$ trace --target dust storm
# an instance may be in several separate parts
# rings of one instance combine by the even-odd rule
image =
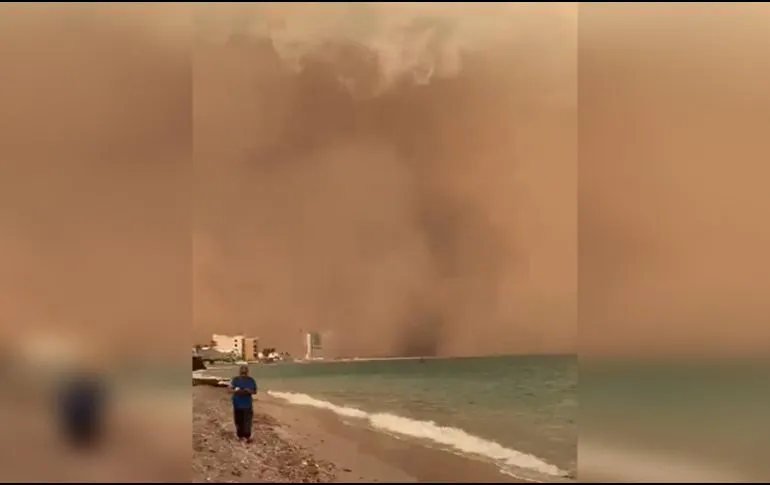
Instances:
[[[576,6],[560,4],[371,4],[265,5],[202,7],[196,12],[196,37],[193,59],[194,163],[194,338],[205,341],[213,331],[247,333],[295,353],[301,349],[300,331],[322,331],[330,355],[462,355],[507,352],[573,352],[576,333],[577,238],[576,180]]]
[[[574,350],[576,327],[576,21],[574,5],[497,4],[303,5],[301,9],[278,5],[94,5],[82,8],[5,5],[0,58],[5,70],[0,121],[2,148],[2,332],[66,329],[80,338],[111,341],[108,353],[141,347],[165,354],[170,344],[186,353],[193,321],[193,341],[206,340],[213,331],[256,334],[266,343],[297,352],[302,330],[323,331],[329,352],[336,354],[462,354]]]
[[[328,353],[336,355],[472,354],[574,350],[576,327],[576,31],[574,5],[306,5],[302,7],[164,4],[51,5],[7,3],[0,6],[0,264],[0,344],[27,356],[4,368],[3,381],[14,393],[0,393],[0,421],[11,430],[26,422],[50,423],[49,383],[27,378],[48,357],[58,373],[70,369],[57,351],[71,349],[79,366],[114,377],[130,370],[135,378],[109,381],[132,391],[110,408],[112,440],[96,462],[60,449],[53,425],[17,433],[0,447],[15,450],[1,463],[7,479],[31,480],[112,481],[117,477],[146,481],[185,481],[189,476],[189,425],[189,342],[207,340],[212,332],[239,332],[260,336],[263,343],[297,353],[302,329],[324,331]],[[157,366],[184,371],[183,393],[158,380]],[[41,452],[48,456],[45,466],[32,465]]]

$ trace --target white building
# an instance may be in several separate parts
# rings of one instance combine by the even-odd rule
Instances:
[[[220,352],[235,354],[242,356],[243,354],[243,350],[245,337],[242,335],[231,336],[231,335],[214,334],[212,337],[212,341],[216,350]]]
[[[305,334],[305,343],[306,351],[305,360],[311,360],[316,358],[314,351],[322,349],[321,338],[321,334],[314,332],[309,332]]]

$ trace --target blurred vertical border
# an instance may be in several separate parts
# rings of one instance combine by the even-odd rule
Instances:
[[[188,375],[191,321],[190,162],[192,142],[191,77],[189,38],[191,26],[185,5],[158,4],[6,3],[0,6],[0,70],[3,74],[0,107],[0,354],[2,384],[0,394],[0,468],[4,481],[187,481],[190,477],[191,408]],[[58,433],[57,388],[78,374],[97,379],[110,391],[102,426],[106,438],[101,447],[85,453],[71,449]]]
[[[766,219],[770,206],[765,184],[770,171],[770,137],[766,136],[770,120],[770,9],[766,4],[734,3],[581,3],[579,13],[579,205],[581,396],[579,475],[581,481],[638,482],[728,482],[767,481],[770,473],[765,451],[770,443],[768,373],[770,258],[767,251],[770,233]]]

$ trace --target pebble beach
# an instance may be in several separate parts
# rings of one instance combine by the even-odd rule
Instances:
[[[241,483],[245,482],[308,483],[334,482],[336,477],[336,468],[332,463],[314,458],[310,452],[296,443],[291,442],[289,437],[280,431],[281,423],[271,416],[255,408],[253,432],[253,443],[247,444],[235,439],[228,396],[223,389],[206,385],[198,385],[193,388],[193,482]]]

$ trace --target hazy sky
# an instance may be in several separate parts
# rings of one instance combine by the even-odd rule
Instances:
[[[255,334],[265,343],[298,352],[301,330],[325,331],[330,352],[347,354],[532,352],[574,350],[577,332],[578,256],[581,342],[585,350],[640,353],[707,349],[735,352],[765,347],[769,264],[764,183],[768,160],[767,5],[708,4],[695,10],[682,4],[585,4],[577,11],[574,4],[474,4],[433,5],[313,4],[297,8],[278,4],[46,6],[3,4],[0,19],[0,65],[4,74],[0,102],[0,328],[1,336],[45,327],[94,336],[127,348],[138,342],[165,352],[171,342],[206,340],[212,331]]]
[[[4,75],[0,115],[2,228],[0,246],[3,333],[40,327],[88,331],[124,346],[152,342],[160,348],[180,339],[206,340],[213,331],[257,334],[265,344],[298,352],[303,328],[323,331],[333,354],[414,353],[460,354],[573,350],[576,337],[576,26],[573,5],[413,5],[333,4],[311,6],[158,6],[93,6],[86,8],[4,6],[0,51]]]
[[[298,348],[301,328],[323,331],[331,352],[350,354],[384,353],[457,354],[574,350],[576,326],[576,25],[558,6],[431,6],[315,5],[313,10],[281,6],[255,7],[240,12],[236,22],[212,13],[199,23],[201,33],[194,57],[196,332],[202,339],[213,330],[253,333],[280,347]]]

